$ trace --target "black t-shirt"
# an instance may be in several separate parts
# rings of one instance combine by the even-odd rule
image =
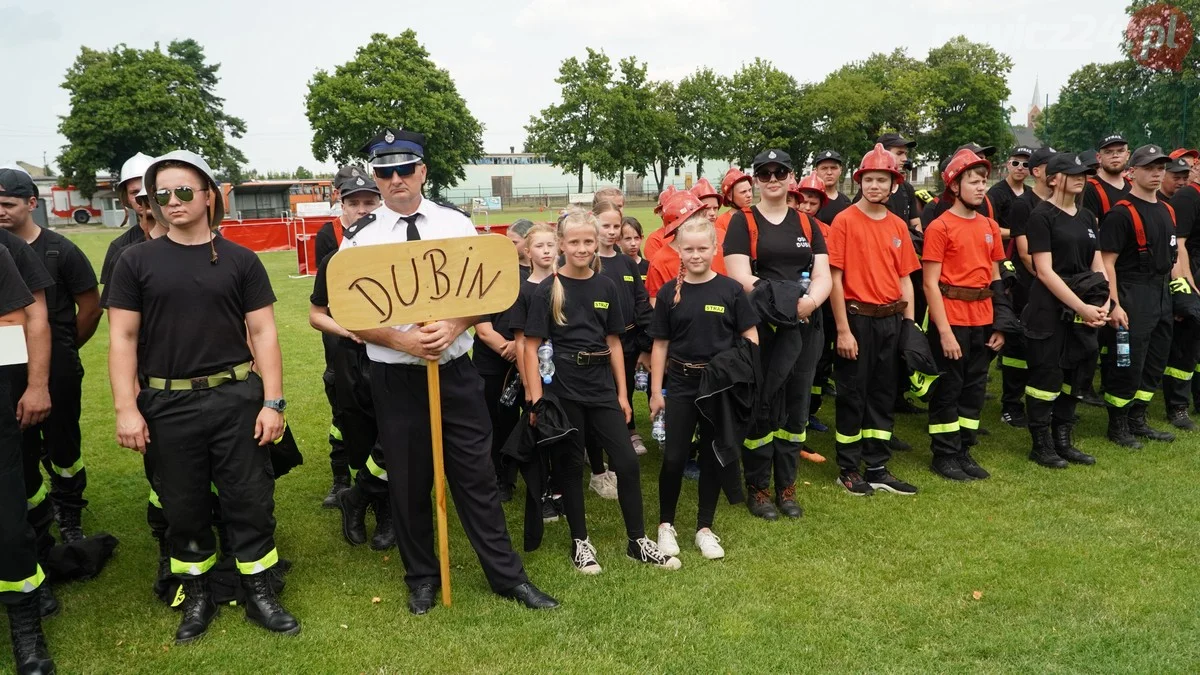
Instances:
[[[845,194],[838,192],[837,197],[829,201],[816,213],[816,218],[824,223],[832,223],[834,217],[846,208],[850,206],[852,202]]]
[[[527,278],[521,282],[516,301],[509,311],[507,317],[508,326],[511,331],[524,331],[530,302],[541,281],[531,281]]]
[[[610,257],[600,256],[601,274],[613,281],[619,292],[625,331],[622,335],[623,351],[627,354],[637,351],[637,335],[648,328],[652,317],[652,310],[643,278],[636,264],[627,255],[617,253]]]
[[[473,348],[473,361],[478,371],[482,374],[491,374],[495,375],[508,373],[514,364],[506,360],[498,353],[476,336]],[[513,329],[510,319],[520,299],[520,291],[518,297],[508,309],[482,317],[481,321],[486,321],[492,323],[492,328],[506,340],[510,341],[514,339]],[[525,281],[531,272],[530,268],[519,266],[519,277],[522,289],[525,285]]]
[[[1165,275],[1169,273],[1174,264],[1177,245],[1175,229],[1168,207],[1161,203],[1151,203],[1128,194],[1124,199],[1132,203],[1141,219],[1150,254],[1147,266],[1142,263],[1132,218],[1127,207],[1115,205],[1101,220],[1099,230],[1100,251],[1118,253],[1115,265],[1118,283],[1124,275],[1151,274]]]
[[[818,224],[810,218],[812,233],[811,242],[806,236],[798,213],[790,208],[783,221],[776,225],[767,220],[755,205],[752,210],[758,227],[757,258],[754,262],[756,274],[759,278],[774,280],[799,281],[803,271],[811,271],[814,255],[827,253],[825,241]],[[725,255],[751,255],[750,236],[745,215],[741,212],[735,212],[729,222],[724,245]]]
[[[1082,206],[1100,218],[1104,216],[1106,211],[1093,183],[1099,183],[1108,198],[1109,209],[1128,195],[1130,184],[1123,179],[1124,187],[1120,189],[1115,188],[1105,181],[1097,177],[1089,178],[1085,185]]]
[[[329,253],[319,262],[317,275],[314,280],[314,286],[310,298],[310,303],[315,306],[329,309],[327,282],[327,267],[337,249]],[[365,345],[346,337],[336,336],[336,342],[337,346],[348,349],[365,352]],[[323,340],[335,337],[323,334]]]
[[[644,285],[647,278],[650,262],[649,260],[642,256],[636,265],[639,275]]]
[[[318,261],[324,261],[326,257],[339,250],[339,244],[334,229],[335,225],[335,221],[330,221],[323,224],[319,229],[315,238],[315,256]]]
[[[220,260],[213,265],[209,244],[183,245],[164,237],[131,247],[122,254],[114,271],[109,299],[111,307],[139,312],[141,321],[138,340],[139,372],[147,376],[180,379],[210,375],[251,360],[244,315],[274,303],[276,299],[265,269],[255,253],[219,236],[212,241]]]
[[[1193,237],[1192,232],[1200,222],[1200,185],[1190,183],[1179,188],[1171,200],[1171,205],[1175,212],[1176,218],[1176,232],[1178,237],[1187,238],[1187,251],[1194,267],[1200,260],[1200,235]]]
[[[0,246],[0,316],[22,309],[33,303],[34,299],[30,291],[24,282],[12,256],[6,248]],[[8,378],[0,378],[6,381]]]
[[[649,331],[652,338],[670,340],[668,351],[669,358],[688,363],[706,363],[717,354],[730,348],[741,333],[758,324],[758,316],[752,308],[740,283],[728,277],[719,275],[701,284],[683,283],[679,304],[672,306],[678,279],[670,279],[659,291],[654,311],[654,318]]]
[[[1003,229],[1009,229],[1011,238],[1011,212],[1014,204],[1021,200],[1025,193],[1031,191],[1027,186],[1020,197],[1016,194],[1007,180],[1002,180],[991,187],[986,194],[991,202],[994,213],[993,217]]]
[[[36,253],[33,248],[22,239],[4,229],[0,228],[0,245],[7,249],[26,287],[32,292],[43,291],[55,285],[43,262],[43,258]]]
[[[616,388],[608,361],[586,366],[576,365],[575,355],[580,352],[597,353],[607,349],[606,336],[623,334],[624,328],[620,315],[618,289],[610,278],[595,273],[591,278],[581,280],[558,275],[564,294],[563,310],[567,325],[560,325],[553,319],[551,299],[555,275],[543,280],[530,298],[524,329],[526,336],[537,339],[550,339],[553,344],[556,370],[550,388],[557,396],[575,401],[616,406]]]
[[[1026,224],[1026,234],[1028,241],[1028,249],[1031,256],[1038,253],[1050,252],[1052,256],[1052,270],[1063,278],[1071,275],[1090,271],[1093,260],[1099,245],[1092,212],[1080,208],[1073,217],[1049,202],[1044,202],[1033,210]]]
[[[97,287],[98,283],[91,263],[77,246],[59,233],[44,228],[31,246],[55,280],[55,285],[46,291],[50,324],[56,343],[74,347],[77,335],[75,322],[77,313],[74,297]],[[55,253],[56,262],[51,262],[51,253]]]
[[[113,271],[122,251],[131,246],[146,241],[146,236],[140,225],[134,224],[119,236],[111,241],[103,261],[99,282],[106,285],[110,283]]]

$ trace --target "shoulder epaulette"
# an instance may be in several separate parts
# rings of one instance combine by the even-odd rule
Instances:
[[[349,226],[344,229],[343,235],[344,239],[352,239],[363,229],[375,221],[376,217],[374,213],[371,213],[364,216]]]
[[[471,217],[471,214],[467,212],[458,206],[450,202],[446,201],[438,201],[430,200],[439,206],[456,211],[469,218]]]

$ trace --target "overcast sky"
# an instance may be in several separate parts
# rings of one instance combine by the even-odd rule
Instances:
[[[803,81],[816,82],[845,63],[902,46],[916,59],[957,34],[992,45],[1013,58],[1010,86],[1015,119],[1023,124],[1037,78],[1052,101],[1071,73],[1082,64],[1118,60],[1126,0],[969,2],[957,0],[828,2],[818,11],[814,2],[699,0],[608,0],[602,4],[575,0],[547,0],[362,3],[294,1],[288,2],[66,2],[1,6],[0,63],[6,64],[6,92],[0,106],[0,163],[15,159],[41,164],[43,153],[52,161],[65,141],[56,131],[59,116],[69,112],[68,94],[59,85],[82,45],[105,50],[121,42],[143,49],[189,36],[204,45],[209,60],[221,63],[219,94],[226,99],[226,111],[247,121],[248,135],[236,143],[259,171],[319,167],[311,153],[311,133],[303,110],[307,84],[314,72],[346,62],[374,31],[395,34],[412,27],[437,64],[448,69],[474,115],[485,125],[484,150],[498,153],[523,144],[528,117],[557,99],[556,71],[563,58],[583,55],[587,46],[603,49],[614,61],[631,54],[649,63],[651,78],[677,80],[704,64],[726,75],[759,56]]]

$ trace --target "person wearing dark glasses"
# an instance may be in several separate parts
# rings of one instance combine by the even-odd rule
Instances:
[[[128,210],[132,210],[136,219],[135,224],[110,242],[102,264],[99,283],[106,288],[111,280],[113,270],[121,252],[130,246],[148,240],[155,224],[149,206],[149,196],[144,193],[142,181],[145,168],[153,161],[152,157],[139,152],[124,162],[119,173],[119,181],[115,189],[121,204]],[[101,293],[101,307],[106,307],[106,292]]]
[[[439,362],[443,416],[443,434],[446,477],[459,517],[493,591],[535,610],[557,607],[559,602],[530,584],[521,560],[512,547],[501,506],[491,451],[493,430],[485,402],[484,383],[469,355],[474,340],[468,331],[481,317],[465,317],[429,323],[355,331],[367,343],[372,395],[377,414],[379,441],[386,463],[396,473],[389,482],[396,540],[405,568],[410,612],[420,616],[432,610],[440,580],[440,568],[434,545],[432,502],[433,472],[426,362]],[[432,239],[470,237],[478,234],[468,216],[458,209],[426,199],[422,193],[427,176],[425,135],[409,131],[386,129],[362,146],[383,198],[383,206],[346,228],[341,248]]]
[[[1030,159],[1033,153],[1032,149],[1024,146],[1018,146],[1012,150],[1006,163],[1004,180],[998,182],[988,190],[987,197],[991,204],[994,212],[993,218],[998,222],[1003,239],[1007,242],[1011,238],[1009,218],[1013,203],[1023,195],[1025,190],[1025,181],[1029,175]]]
[[[274,485],[270,446],[285,433],[282,363],[273,310],[275,296],[263,264],[253,252],[214,233],[224,216],[224,200],[213,172],[200,156],[182,149],[159,157],[145,171],[144,182],[156,219],[168,225],[166,236],[130,248],[119,259],[111,283],[109,371],[115,406],[117,439],[120,445],[155,457],[152,481],[167,518],[171,571],[184,577],[182,615],[175,642],[186,644],[202,637],[219,610],[208,580],[217,560],[213,528],[212,485],[225,519],[229,547],[242,578],[247,619],[277,633],[297,634],[301,624],[278,603],[274,567],[280,560],[274,541]]]

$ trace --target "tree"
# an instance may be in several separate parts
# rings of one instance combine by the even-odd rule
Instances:
[[[931,50],[927,58],[926,87],[929,96],[927,104],[930,127],[922,142],[922,155],[933,158],[946,157],[962,144],[972,142],[1004,148],[1010,147],[1013,141],[1010,122],[1011,108],[1003,106],[1010,94],[1006,79],[1012,67],[1012,59],[985,44],[972,42],[959,35],[940,47]]]
[[[335,68],[333,74],[319,69],[310,82],[306,102],[306,113],[314,134],[312,146],[314,156],[319,162],[331,159],[341,165],[360,155],[359,148],[385,128],[414,130],[426,134],[426,161],[430,194],[436,198],[447,188],[466,178],[463,166],[483,155],[482,126],[470,112],[447,71],[436,66],[411,29],[396,37],[378,33],[372,35],[369,43],[357,50],[352,60]]]
[[[579,193],[583,191],[584,166],[604,176],[620,170],[609,149],[608,116],[613,106],[610,100],[610,88],[614,75],[610,60],[605,54],[588,48],[586,59],[582,63],[573,56],[562,62],[556,82],[562,87],[561,102],[541,110],[526,126],[527,137],[525,145],[528,152],[544,155],[552,165],[577,173]]]
[[[119,45],[106,52],[83,47],[60,85],[70,93],[71,113],[60,118],[59,131],[68,141],[57,158],[63,184],[73,184],[88,198],[96,191],[95,173],[106,171],[116,174],[125,160],[139,152],[154,156],[182,148],[197,152],[213,165],[233,172],[244,158],[226,139],[227,129],[242,134],[246,126],[239,120],[222,116],[220,99],[211,96],[211,89],[216,83],[216,65],[204,66],[202,50],[195,44],[183,47],[180,58],[160,51],[157,45],[152,50],[139,50]],[[207,69],[206,81],[202,81],[197,69],[197,63]]]
[[[658,192],[663,189],[668,171],[672,167],[678,167],[682,165],[684,158],[691,154],[691,150],[684,150],[688,147],[679,120],[678,90],[671,82],[659,82],[654,84],[654,108],[658,127],[656,132],[657,138],[655,159],[651,163]]]
[[[313,173],[302,166],[299,166],[293,174],[293,178],[300,180],[307,180],[313,178]]]
[[[246,132],[246,124],[242,119],[224,113],[224,99],[215,95],[215,89],[220,80],[217,74],[221,64],[206,64],[203,47],[193,39],[186,39],[181,41],[173,41],[168,47],[168,54],[177,60],[189,66],[195,73],[201,88],[200,95],[208,112],[222,133],[236,139],[242,138]],[[213,158],[211,165],[222,179],[237,183],[243,178],[240,168],[249,161],[241,151],[230,145],[226,145],[226,151],[221,157]]]
[[[627,57],[619,62],[620,77],[615,83],[607,98],[609,109],[607,115],[608,123],[605,135],[609,140],[610,153],[615,161],[614,165],[620,175],[615,177],[624,188],[624,169],[630,169],[641,175],[645,175],[647,166],[653,166],[662,156],[663,144],[676,125],[675,117],[669,106],[674,88],[662,88],[648,81],[646,63],[639,63],[635,57]],[[666,107],[660,97],[666,97]]]
[[[806,116],[805,100],[807,93],[792,76],[776,68],[768,61],[758,58],[754,62],[743,66],[730,80],[729,95],[736,121],[733,127],[726,158],[747,167],[758,152],[771,147],[778,147],[788,152],[797,164],[808,156],[812,140],[812,120]]]
[[[673,97],[675,115],[677,120],[681,154],[695,160],[697,164],[697,177],[703,176],[703,162],[704,158],[727,157],[732,154],[731,139],[735,130],[735,115],[729,96],[729,81],[709,68],[703,67],[680,81]]]

